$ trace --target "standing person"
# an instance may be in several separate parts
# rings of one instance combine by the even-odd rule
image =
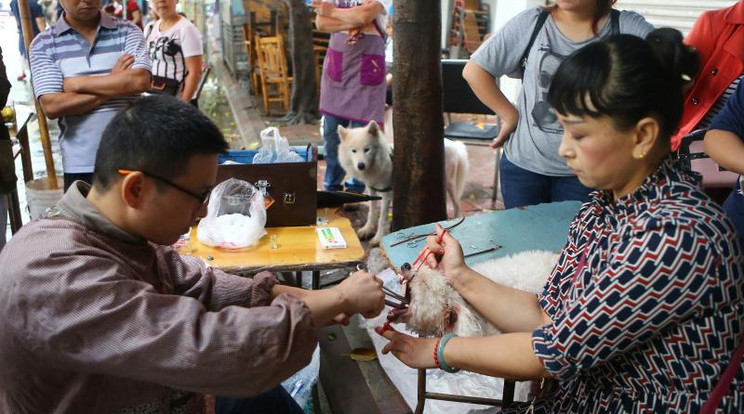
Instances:
[[[554,72],[565,58],[579,48],[618,33],[626,33],[643,37],[654,28],[637,13],[613,10],[614,0],[563,0],[548,8],[532,8],[517,15],[479,47],[465,67],[463,75],[481,101],[497,114],[501,121],[500,133],[490,146],[494,148],[504,147],[500,165],[501,187],[505,207],[510,208],[555,201],[574,200],[587,201],[590,190],[567,167],[557,151],[563,131],[554,112],[547,102],[547,92]],[[495,80],[503,75],[523,80],[516,107],[506,99]],[[525,33],[531,33],[535,40],[530,44],[531,37]]]
[[[0,412],[32,414],[170,413],[191,414],[204,413],[204,394],[260,398],[244,401],[249,410],[229,414],[271,414],[303,412],[285,391],[277,388],[281,381],[308,364],[317,345],[316,329],[359,312],[372,318],[385,306],[381,280],[366,272],[357,272],[331,289],[311,291],[279,285],[273,275],[263,271],[250,278],[227,274],[194,258],[179,255],[171,246],[198,218],[206,216],[211,187],[215,186],[219,154],[229,147],[215,124],[192,106],[170,97],[142,97],[110,121],[97,154],[93,187],[78,180],[56,205],[56,214],[23,226],[0,254],[0,333]],[[233,398],[226,406],[235,407]]]
[[[15,190],[17,178],[15,172],[15,165],[12,152],[12,147],[8,130],[0,115],[0,252],[3,248],[6,241],[7,220],[8,214],[6,200],[6,194]],[[2,50],[0,47],[0,110],[5,107],[11,89],[11,85],[7,78],[6,68],[3,61]]]
[[[742,181],[742,174],[744,174],[744,84],[739,83],[737,89],[727,102],[724,107],[711,122],[704,139],[705,150],[715,162],[726,169],[740,175],[733,189],[723,203],[723,207],[735,225],[740,240],[744,245],[744,197]]]
[[[383,126],[386,89],[385,74],[385,29],[387,25],[387,12],[392,0],[313,0],[312,5],[316,13],[316,27],[322,31],[331,32],[328,50],[325,58],[321,86],[319,111],[323,114],[323,135],[325,147],[325,158],[327,166],[324,179],[324,188],[329,191],[342,190],[346,173],[338,162],[338,146],[340,141],[337,131],[338,126],[355,127],[366,125],[371,119]],[[365,184],[351,177],[345,184],[346,190],[359,193],[364,192]]]
[[[142,21],[143,16],[140,8],[138,4],[137,0],[126,0],[126,10],[127,14],[126,15],[127,19],[136,25],[142,30],[143,28],[143,19]]]
[[[17,77],[17,81],[24,81],[26,77],[25,69],[28,64],[24,39],[22,29],[19,9],[18,8],[18,0],[11,0],[10,5],[11,12],[15,18],[18,32],[19,35],[18,46],[22,59],[21,72]],[[29,10],[32,18],[31,22],[34,38],[42,31],[46,28],[45,20],[43,10],[36,0],[28,0]]]
[[[416,338],[381,327],[377,330],[392,341],[383,348],[414,368],[459,368],[495,376],[526,379],[555,378],[560,388],[554,396],[539,403],[547,413],[653,413],[695,414],[708,399],[722,391],[718,413],[741,413],[744,409],[744,369],[731,356],[744,345],[744,253],[723,210],[702,191],[699,177],[670,155],[670,140],[682,113],[682,77],[695,77],[694,69],[663,57],[686,57],[695,53],[680,42],[669,42],[663,30],[651,32],[648,41],[627,34],[584,46],[561,63],[550,86],[548,101],[557,112],[563,131],[559,153],[586,186],[598,188],[570,225],[567,241],[543,291],[538,296],[494,283],[470,269],[464,262],[461,245],[438,226],[437,237],[427,239],[431,252],[442,256],[439,265],[454,288],[501,331],[500,335],[478,338]],[[674,53],[659,53],[650,45],[662,43]],[[734,383],[727,383],[721,374],[730,366]],[[427,263],[436,267],[437,258],[430,256]]]
[[[149,23],[144,30],[149,55],[151,60],[151,69],[153,77],[150,92],[155,93],[162,93],[177,97],[187,102],[193,100],[202,72],[203,48],[201,36],[197,28],[186,18],[177,13],[176,8],[177,0],[158,0],[154,5],[154,9],[160,18]]]
[[[672,137],[672,150],[677,150],[684,136],[698,129],[706,129],[716,115],[721,111],[729,97],[733,95],[744,73],[744,1],[740,1],[728,8],[704,12],[696,21],[685,42],[696,49],[700,56],[702,69],[692,87],[686,95],[684,103],[684,110],[678,132]]]
[[[60,130],[60,145],[63,163],[65,190],[77,179],[91,183],[95,157],[102,133],[108,122],[139,94],[147,89],[150,83],[150,64],[141,30],[131,23],[113,18],[102,12],[100,0],[59,0],[66,11],[54,26],[37,37],[32,44],[30,54],[34,91],[47,117],[54,119],[59,118]]]

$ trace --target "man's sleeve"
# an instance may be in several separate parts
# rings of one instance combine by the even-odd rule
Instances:
[[[579,296],[566,303],[565,310],[549,325],[535,329],[532,339],[534,351],[546,370],[562,381],[570,379],[580,372],[608,361],[617,355],[639,346],[681,320],[699,311],[716,285],[718,253],[707,238],[695,231],[693,225],[668,222],[657,226],[651,222],[646,230],[635,230],[638,234],[627,238],[609,252],[608,264],[595,275]],[[586,271],[599,265],[589,259]],[[587,280],[580,275],[579,281]]]
[[[151,63],[147,52],[147,48],[143,33],[134,23],[128,22],[122,22],[122,30],[127,30],[124,52],[131,55],[136,59],[132,67],[134,69],[141,68],[150,71],[151,69]]]
[[[179,255],[173,248],[162,247],[163,253],[162,262],[169,264],[173,286],[179,295],[192,297],[200,301],[209,311],[218,311],[229,306],[236,306],[251,307],[267,305],[271,302],[271,292],[273,287],[277,282],[274,276],[268,272],[261,272],[252,277],[244,277],[228,274],[220,270],[206,265],[201,259]]]
[[[49,30],[43,34],[37,36],[31,44],[29,56],[31,73],[35,96],[39,98],[44,95],[63,92],[63,81],[64,77],[60,68],[54,60],[49,55],[50,48],[47,47]]]
[[[739,84],[733,95],[729,99],[720,113],[718,113],[709,126],[708,130],[723,130],[733,133],[744,140],[744,82]]]
[[[7,334],[20,336],[41,362],[50,368],[112,376],[156,383],[183,390],[221,395],[244,396],[256,395],[274,387],[309,362],[317,343],[310,310],[303,302],[287,294],[280,295],[264,307],[227,306],[211,312],[201,301],[191,297],[162,292],[170,290],[121,273],[116,261],[80,245],[74,253],[50,257],[38,255],[39,260],[8,268],[9,273],[23,272],[23,282],[16,287],[19,293],[33,291],[35,296],[26,298],[37,311],[22,317],[22,304],[4,304],[18,310],[7,313],[14,331]]]

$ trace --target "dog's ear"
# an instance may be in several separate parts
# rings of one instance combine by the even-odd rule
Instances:
[[[368,133],[371,135],[375,136],[379,136],[379,130],[380,132],[379,125],[375,122],[377,121],[371,120],[367,126]]]
[[[344,141],[348,132],[347,128],[346,128],[342,125],[338,125],[337,130],[339,137],[340,141]]]

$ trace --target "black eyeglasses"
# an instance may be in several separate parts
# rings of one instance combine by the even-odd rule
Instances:
[[[154,174],[143,170],[138,170],[144,175],[155,179],[164,183],[196,199],[202,204],[206,204],[209,200],[211,193],[212,189],[211,188],[204,192],[199,194],[193,192],[178,185],[167,179]],[[134,170],[119,169],[119,173],[123,175],[127,175],[136,171]]]

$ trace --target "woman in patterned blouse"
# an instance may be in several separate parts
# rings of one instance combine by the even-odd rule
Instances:
[[[744,268],[741,249],[731,224],[720,208],[701,191],[698,177],[670,158],[670,138],[679,121],[682,108],[682,81],[693,78],[697,69],[696,54],[681,43],[681,34],[671,29],[654,30],[646,40],[624,34],[580,49],[561,64],[550,86],[550,100],[565,130],[559,152],[584,185],[598,189],[581,209],[571,226],[567,241],[542,293],[537,296],[496,284],[466,267],[459,243],[446,233],[440,243],[435,236],[428,239],[428,247],[439,256],[429,258],[429,266],[440,265],[454,288],[504,333],[484,338],[414,338],[384,327],[377,330],[391,341],[383,348],[414,368],[459,368],[495,376],[520,379],[554,378],[558,383],[560,392],[536,405],[535,410],[556,413],[697,413],[719,381],[744,329]],[[744,372],[739,369],[717,412],[736,413],[744,411]]]

